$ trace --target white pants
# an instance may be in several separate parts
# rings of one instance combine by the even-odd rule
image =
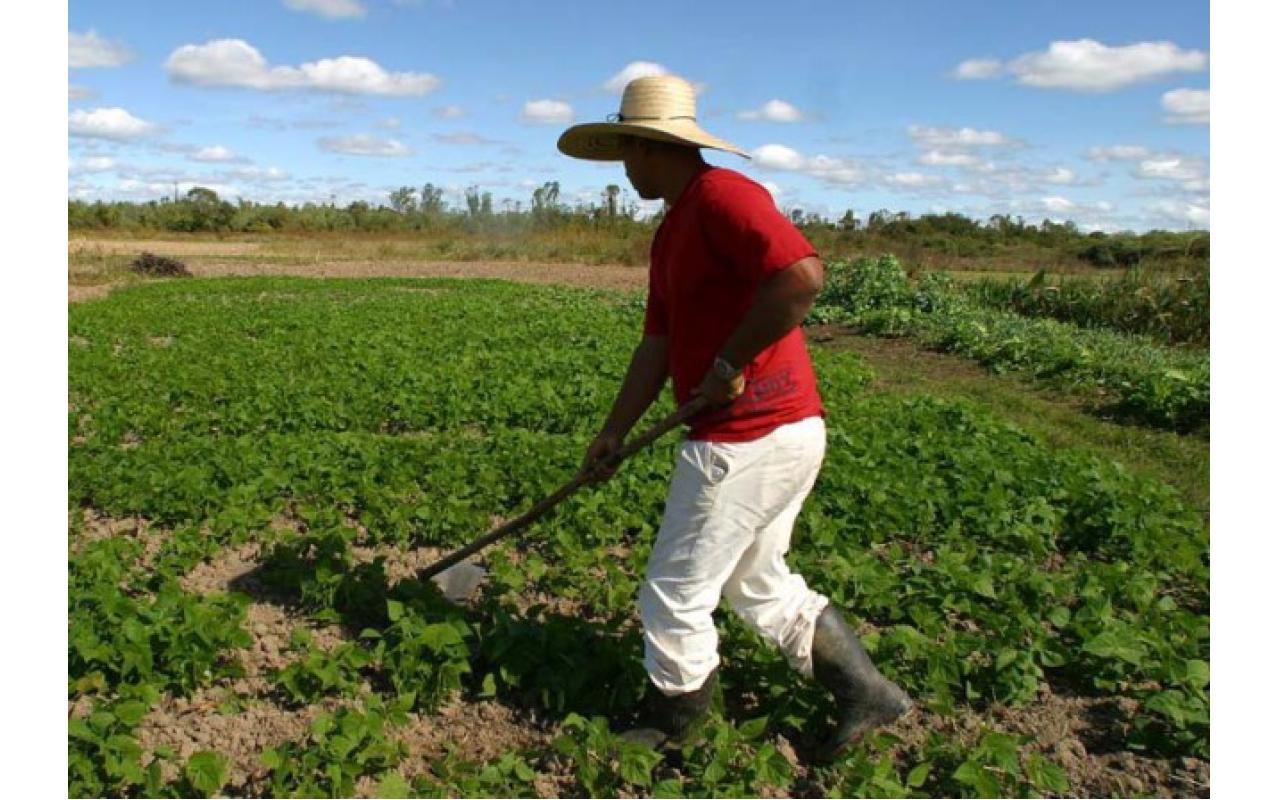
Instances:
[[[685,441],[678,456],[662,522],[640,592],[640,610],[644,633],[646,670],[658,689],[669,695],[697,690],[718,664],[718,635],[711,615],[723,594],[733,609],[752,628],[781,649],[792,666],[810,678],[812,674],[811,647],[815,620],[829,600],[808,588],[802,576],[791,572],[785,562],[794,522],[815,481],[825,454],[826,429],[822,418],[816,416],[779,427],[760,439],[742,443]]]

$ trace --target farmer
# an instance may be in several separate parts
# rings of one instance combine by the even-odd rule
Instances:
[[[680,741],[709,710],[718,669],[717,631],[711,616],[723,596],[752,629],[779,647],[796,670],[815,679],[835,696],[839,723],[825,753],[833,757],[870,730],[910,710],[908,695],[878,672],[840,611],[785,564],[793,524],[818,474],[825,452],[824,414],[800,325],[821,287],[824,269],[812,245],[777,209],[769,191],[742,174],[706,164],[698,148],[706,147],[748,156],[743,150],[702,130],[695,121],[695,90],[686,80],[666,75],[636,79],[625,87],[619,114],[609,122],[574,125],[562,134],[557,147],[568,156],[599,161],[624,161],[627,177],[641,198],[666,200],[667,212],[652,245],[643,335],[604,427],[587,448],[582,470],[596,468],[616,450],[671,376],[679,405],[703,395],[714,406],[694,419],[675,466],[663,516],[639,596],[647,672],[652,681],[646,727],[627,734],[654,747]],[[615,469],[601,469],[600,480],[612,477]]]

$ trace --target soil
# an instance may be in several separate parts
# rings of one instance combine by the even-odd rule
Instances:
[[[886,729],[903,740],[898,752],[923,744],[930,732],[937,731],[965,746],[976,745],[983,734],[994,731],[1030,737],[1031,741],[1022,748],[1023,753],[1039,752],[1064,769],[1074,790],[1084,796],[1160,796],[1190,797],[1209,796],[1209,763],[1192,757],[1174,760],[1142,756],[1122,749],[1137,703],[1129,698],[1063,696],[1044,690],[1036,702],[1023,707],[993,706],[981,714],[969,708],[958,707],[953,715],[945,717],[920,709]]]
[[[79,511],[81,518],[81,532],[71,544],[71,553],[79,552],[86,544],[114,537],[125,537],[139,541],[143,547],[138,564],[144,568],[151,563],[162,547],[168,536],[168,531],[153,528],[148,520],[141,517],[116,518],[103,515],[92,509],[84,508]]]
[[[189,269],[198,277],[253,275],[290,275],[321,278],[421,277],[488,278],[542,284],[555,284],[591,288],[639,290],[647,286],[647,272],[646,268],[611,265],[578,265],[555,263],[411,261],[382,260],[374,261],[335,261],[306,264],[228,262],[196,259],[188,262]]]
[[[95,252],[136,255],[144,251],[164,256],[236,256],[253,255],[261,250],[261,244],[253,242],[221,241],[144,239],[140,240],[120,239],[96,239],[75,238],[68,240],[68,253]]]
[[[618,290],[642,290],[648,285],[646,268],[615,265],[579,265],[555,263],[409,261],[334,261],[303,264],[289,263],[215,261],[196,257],[185,262],[195,277],[283,275],[318,278],[426,277],[501,279],[520,282]],[[90,286],[68,286],[68,302],[79,302],[105,297],[113,287],[109,284]],[[257,246],[244,243],[168,243],[176,246],[171,250],[189,256],[201,247]],[[114,246],[143,243],[116,242],[94,242],[95,245]],[[137,252],[126,247],[120,247],[121,252]],[[165,253],[164,248],[152,252]],[[165,245],[164,241],[149,244]]]

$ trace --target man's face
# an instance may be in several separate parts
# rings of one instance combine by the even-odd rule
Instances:
[[[658,165],[655,151],[642,140],[634,137],[625,137],[622,142],[623,158],[627,177],[635,190],[640,197],[647,200],[657,199],[661,197],[655,178]]]

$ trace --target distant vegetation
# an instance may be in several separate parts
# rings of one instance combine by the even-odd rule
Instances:
[[[896,257],[828,262],[825,285],[808,321],[844,323],[868,334],[891,337],[909,337],[933,349],[967,355],[997,372],[1023,372],[1046,384],[1091,396],[1106,415],[1179,431],[1207,430],[1209,418],[1209,355],[1203,348],[1164,346],[1157,337],[1127,332],[1135,321],[1144,320],[1151,329],[1168,333],[1144,301],[1127,306],[1106,300],[1118,295],[1110,289],[1082,297],[1095,303],[1071,308],[1077,316],[1066,322],[1040,317],[1055,316],[1036,307],[1030,314],[1013,302],[1002,302],[994,292],[970,293],[944,273],[925,273],[913,283]],[[1203,318],[1187,326],[1208,328],[1208,281],[1203,286]],[[1151,286],[1135,278],[1130,285],[1143,289]]]
[[[530,203],[509,203],[496,210],[490,193],[473,186],[466,191],[462,207],[446,203],[442,189],[429,183],[418,189],[407,185],[389,194],[385,205],[356,201],[343,207],[312,203],[298,205],[228,202],[207,188],[197,186],[178,198],[144,202],[69,201],[68,220],[71,231],[82,232],[323,235],[379,234],[410,237],[434,245],[427,250],[443,258],[516,258],[632,264],[647,264],[649,243],[662,215],[641,220],[636,204],[625,202],[617,185],[606,186],[597,202],[569,205],[561,200],[559,183],[549,181],[533,191]],[[1033,270],[1045,267],[1061,271],[1087,272],[1097,268],[1149,267],[1163,271],[1192,272],[1208,268],[1210,243],[1208,232],[1083,233],[1072,222],[1032,221],[1000,214],[981,221],[955,213],[919,215],[879,209],[861,217],[850,210],[834,221],[796,208],[788,214],[824,256],[842,258],[891,252],[912,268]]]

